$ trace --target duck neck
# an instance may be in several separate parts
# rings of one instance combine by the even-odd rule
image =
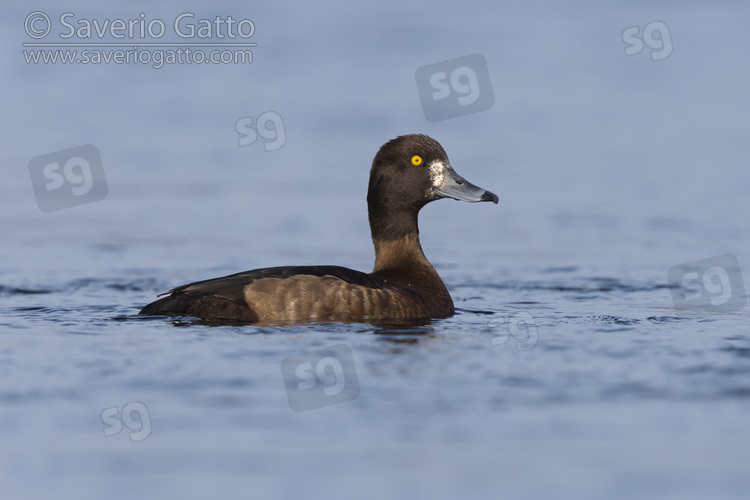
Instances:
[[[393,284],[411,287],[422,290],[430,290],[438,296],[450,296],[441,278],[425,256],[421,247],[417,233],[415,232],[394,240],[384,240],[373,238],[375,250],[375,262],[372,274],[377,276]]]
[[[407,276],[414,272],[426,269],[436,273],[425,257],[419,241],[417,221],[418,210],[388,210],[370,200],[369,207],[369,219],[375,251],[375,259],[374,274],[383,274]]]
[[[375,249],[375,263],[373,273],[377,274],[388,273],[393,273],[403,275],[409,275],[416,271],[422,271],[427,269],[435,273],[434,269],[426,258],[421,247],[417,233],[412,233],[399,239],[391,240],[383,240],[373,237],[373,241]]]
[[[422,287],[437,291],[440,295],[448,293],[438,274],[425,256],[419,241],[418,214],[424,203],[406,204],[401,199],[384,196],[383,191],[377,179],[371,178],[368,194],[368,215],[375,251],[375,265],[372,273],[392,283]]]

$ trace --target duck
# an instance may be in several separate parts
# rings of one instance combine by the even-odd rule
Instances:
[[[267,325],[307,324],[327,322],[389,324],[447,318],[455,314],[454,302],[440,276],[425,256],[419,240],[418,214],[427,203],[445,198],[469,202],[498,202],[498,196],[467,181],[454,170],[445,151],[438,141],[422,133],[398,136],[385,143],[377,152],[371,166],[367,196],[368,217],[375,254],[374,269],[369,273],[332,265],[310,266],[306,265],[261,268],[179,286],[157,296],[167,295],[141,308],[140,316],[192,317],[201,319]]]

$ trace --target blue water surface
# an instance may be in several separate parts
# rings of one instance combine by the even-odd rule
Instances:
[[[750,282],[747,206],[750,183],[748,164],[748,6],[737,3],[633,2],[466,2],[288,3],[180,2],[108,4],[78,0],[70,6],[48,1],[2,6],[0,60],[3,68],[0,215],[0,497],[4,499],[71,498],[447,498],[703,499],[746,498],[750,489],[750,313],[744,293]],[[133,317],[158,294],[184,283],[260,267],[297,264],[334,264],[370,271],[373,260],[365,200],[370,162],[382,143],[404,133],[427,133],[442,143],[459,174],[500,196],[499,205],[440,201],[423,208],[420,220],[422,246],[453,295],[457,315],[416,327],[328,324],[271,327],[204,324],[195,320]],[[59,16],[70,11],[69,21],[163,19],[168,30],[176,17],[252,19],[252,64],[27,64],[24,23],[33,11],[45,12],[56,25],[46,39],[61,44]],[[418,68],[475,54],[485,59],[495,103],[487,109],[433,122],[426,120],[416,74]],[[33,158],[90,144],[98,149],[106,181],[105,198],[43,213],[28,169]],[[320,397],[302,400],[282,368],[285,358],[307,355]],[[669,284],[670,268],[699,261],[695,277]],[[286,140],[276,142],[267,126],[252,143],[248,132],[263,114]],[[351,355],[351,365],[324,357],[333,347]],[[341,380],[347,384],[341,401],[323,392]],[[710,304],[727,292],[736,306],[725,311]],[[719,265],[728,253],[739,267]],[[741,287],[722,279],[747,277]],[[201,42],[228,42],[215,36]]]

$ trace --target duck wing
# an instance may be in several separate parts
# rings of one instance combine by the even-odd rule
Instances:
[[[169,295],[145,306],[138,315],[190,316],[206,319],[217,319],[246,322],[256,322],[272,314],[274,308],[287,308],[290,300],[311,303],[328,290],[339,290],[343,287],[374,291],[383,289],[386,284],[384,280],[372,275],[339,266],[284,266],[258,269],[191,283],[174,288],[164,293]],[[309,307],[301,303],[300,307]]]

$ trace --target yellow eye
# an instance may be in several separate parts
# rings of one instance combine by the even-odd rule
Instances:
[[[413,165],[418,166],[422,164],[422,160],[423,161],[421,156],[416,155],[412,157],[411,161]]]

